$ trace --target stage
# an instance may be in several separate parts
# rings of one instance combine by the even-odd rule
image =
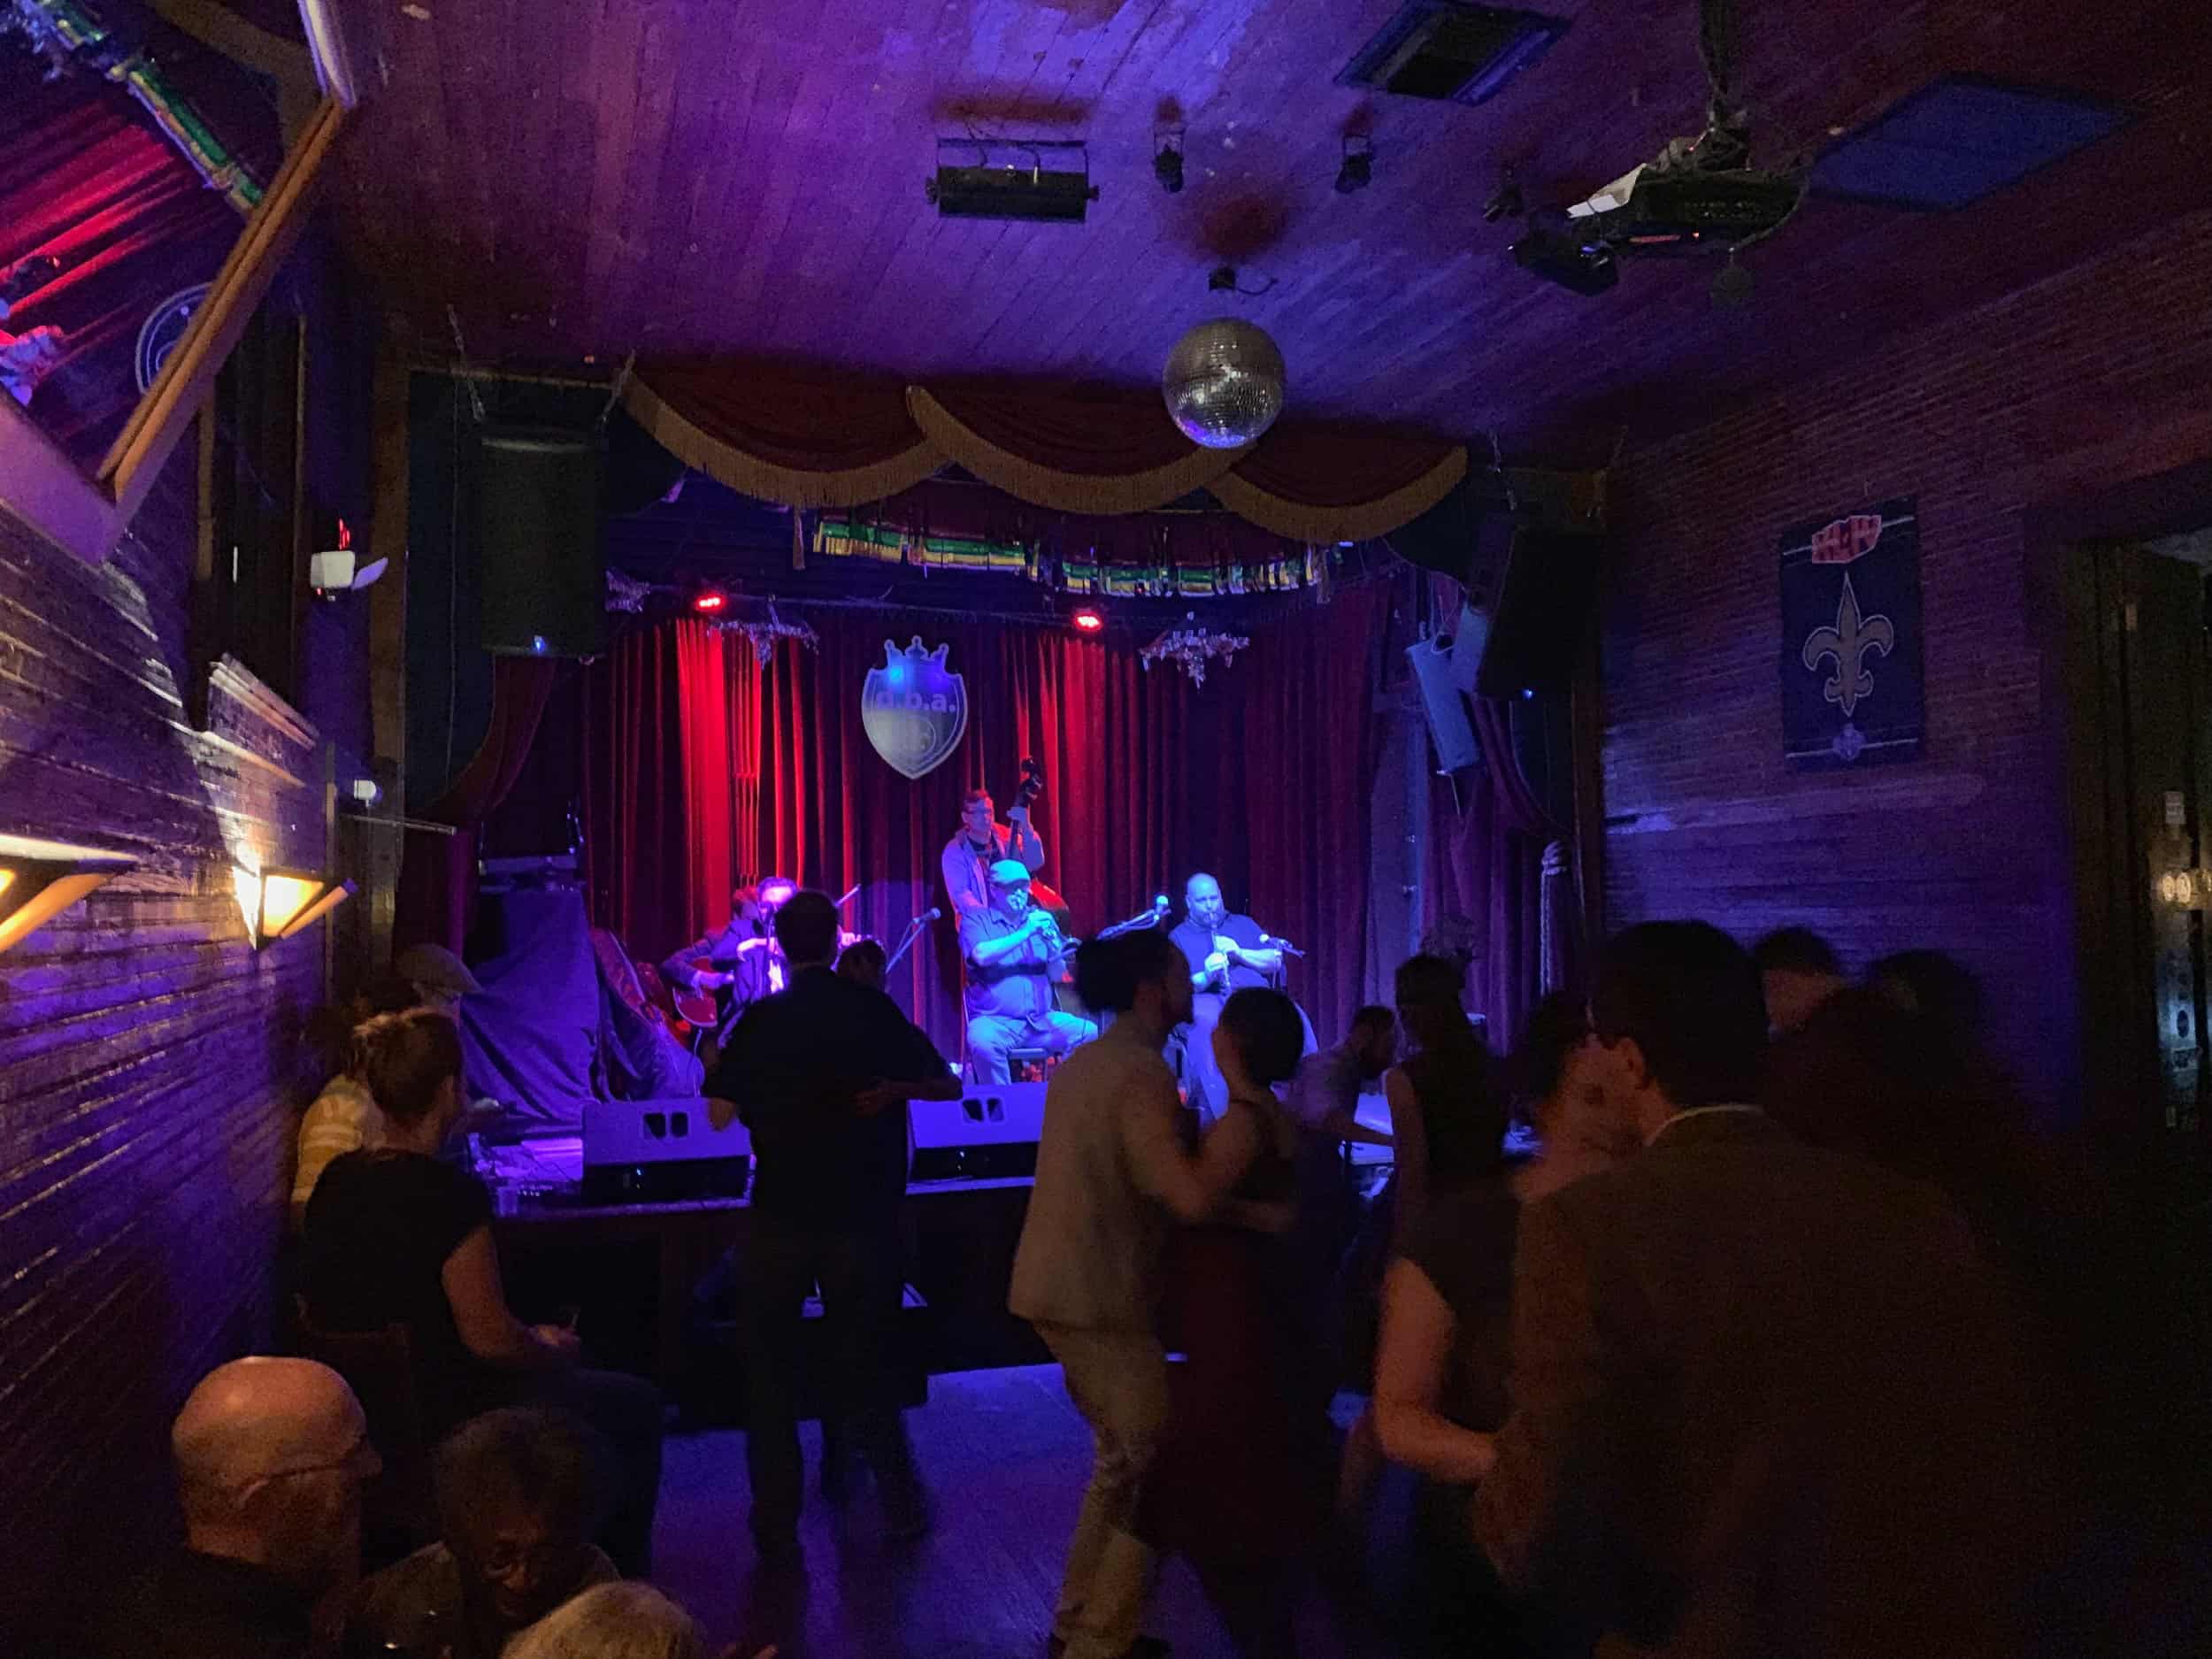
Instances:
[[[518,1304],[534,1317],[565,1318],[572,1310],[593,1361],[649,1376],[667,1391],[684,1424],[731,1423],[740,1401],[733,1368],[741,1363],[728,1312],[725,1261],[748,1237],[751,1205],[745,1197],[614,1205],[582,1202],[582,1142],[557,1135],[489,1150],[497,1242]],[[1014,1178],[917,1182],[910,1185],[903,1216],[910,1288],[902,1327],[911,1394],[928,1375],[1043,1363],[1046,1354],[1032,1330],[1004,1308],[1013,1253],[1027,1210],[1032,1180]],[[1348,1147],[1348,1171],[1362,1187],[1371,1189],[1388,1168],[1386,1148]],[[1387,1114],[1379,1094],[1362,1097],[1359,1121],[1386,1132]]]

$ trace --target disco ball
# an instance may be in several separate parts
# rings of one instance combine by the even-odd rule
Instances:
[[[1273,340],[1261,328],[1235,318],[1221,318],[1201,323],[1186,333],[1171,351],[1162,377],[1165,405],[1179,428],[1195,443],[1211,449],[1238,448],[1259,438],[1280,415],[1285,399],[1286,373],[1283,357]]]

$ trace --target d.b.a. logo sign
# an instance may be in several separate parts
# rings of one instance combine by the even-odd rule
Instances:
[[[864,727],[874,749],[891,766],[910,780],[918,780],[950,757],[965,733],[968,712],[964,680],[946,668],[947,646],[927,652],[917,635],[902,653],[887,640],[885,664],[868,672],[864,686]]]

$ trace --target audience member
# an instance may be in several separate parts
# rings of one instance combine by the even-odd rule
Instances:
[[[1609,1113],[1593,1076],[1586,1006],[1582,997],[1555,992],[1540,1000],[1530,1012],[1520,1044],[1509,1064],[1515,1109],[1536,1130],[1540,1155],[1514,1173],[1513,1183],[1517,1201],[1525,1204],[1631,1156],[1641,1145],[1632,1128]]]
[[[1496,1152],[1495,1079],[1487,1047],[1463,1006],[1464,972],[1453,960],[1417,955],[1401,964],[1394,976],[1399,1019],[1416,1052],[1386,1074],[1385,1088],[1396,1156],[1393,1191],[1394,1237],[1401,1240],[1420,1222],[1432,1194],[1475,1178],[1493,1166]]]
[[[1417,1051],[1384,1076],[1395,1155],[1391,1183],[1370,1214],[1346,1260],[1341,1302],[1347,1307],[1345,1355],[1356,1375],[1372,1379],[1383,1286],[1388,1264],[1425,1214],[1433,1194],[1479,1178],[1497,1158],[1503,1125],[1495,1122],[1498,1078],[1482,1036],[1463,1007],[1465,970],[1459,956],[1423,954],[1406,959],[1394,976],[1399,1021]],[[1348,1527],[1357,1525],[1385,1462],[1371,1407],[1356,1419],[1346,1436],[1337,1487],[1340,1520]]]
[[[584,1417],[618,1452],[626,1479],[611,1507],[603,1541],[626,1572],[648,1571],[661,1459],[662,1408],[657,1389],[633,1376],[576,1369],[580,1348],[572,1328],[521,1323],[506,1302],[491,1225],[492,1197],[479,1178],[435,1156],[461,1112],[459,1037],[451,1018],[436,1010],[419,1009],[372,1019],[359,1030],[360,1071],[388,1124],[385,1147],[346,1154],[329,1165],[307,1207],[303,1248],[304,1293],[311,1323],[337,1333],[404,1327],[426,1425],[438,1434],[495,1405],[534,1402],[566,1406]]]
[[[1971,971],[1946,952],[1917,948],[1879,957],[1867,972],[1868,987],[1906,1012],[1918,1016],[1926,1022],[1924,1028],[1941,1041],[1946,1050],[1960,1056],[1978,1048],[1982,1042],[1985,1003],[1982,987]]]
[[[362,1584],[347,1622],[348,1651],[365,1655],[392,1651],[441,1655],[442,1659],[498,1659],[512,1638],[580,1592],[618,1577],[612,1562],[589,1542],[593,1524],[593,1449],[580,1424],[563,1413],[542,1408],[507,1408],[465,1423],[438,1451],[434,1487],[442,1538]]]
[[[1360,1095],[1384,1075],[1396,1057],[1398,1039],[1395,1016],[1391,1009],[1371,1004],[1357,1010],[1343,1042],[1303,1056],[1289,1094],[1289,1106],[1301,1122],[1333,1139],[1389,1147],[1391,1136],[1360,1125],[1356,1115]]]
[[[509,1647],[503,1659],[707,1659],[708,1648],[699,1624],[682,1609],[649,1584],[614,1582],[587,1590],[538,1622]]]
[[[1809,928],[1792,925],[1769,933],[1757,941],[1752,954],[1761,979],[1770,1031],[1779,1033],[1799,1029],[1824,1000],[1847,985],[1839,955],[1829,942]]]
[[[835,971],[841,976],[870,989],[882,991],[887,972],[887,953],[882,944],[873,938],[861,938],[847,946],[838,954]]]
[[[1605,948],[1595,979],[1594,1075],[1608,1106],[1639,1131],[1647,1148],[1617,1169],[1590,1175],[1523,1211],[1513,1293],[1510,1409],[1474,1504],[1477,1535],[1504,1579],[1520,1591],[1576,1607],[1599,1628],[1652,1652],[1720,1656],[2018,1654],[2019,1484],[2024,1442],[2018,1360],[1993,1283],[1959,1216],[1927,1187],[1795,1140],[1755,1108],[1767,1021],[1757,965],[1722,933],[1697,922],[1632,927]]]
[[[449,949],[434,943],[425,942],[412,945],[396,954],[392,963],[395,973],[412,987],[419,1005],[454,1016],[464,996],[480,995],[483,987],[469,968]]]
[[[173,1457],[186,1531],[184,1546],[150,1576],[132,1586],[101,1619],[94,1647],[118,1659],[303,1659],[311,1647],[316,1603],[358,1570],[361,1485],[380,1469],[358,1403],[338,1373],[306,1360],[255,1357],[219,1366],[194,1388],[172,1427]]]
[[[1273,989],[1243,988],[1226,997],[1210,1035],[1225,1090],[1223,1112],[1207,1132],[1210,1153],[1240,1171],[1217,1222],[1185,1231],[1171,1245],[1170,1303],[1184,1363],[1171,1371],[1171,1417],[1145,1493],[1141,1533],[1157,1548],[1188,1559],[1242,1655],[1287,1655],[1295,1598],[1288,1574],[1317,1536],[1326,1509],[1332,1461],[1326,1403],[1334,1388],[1318,1318],[1325,1305],[1325,1266],[1297,1248],[1301,1144],[1310,1135],[1273,1093],[1296,1071],[1306,1030],[1292,999]]]
[[[749,1525],[763,1556],[785,1561],[795,1555],[803,1482],[796,1407],[803,1311],[809,1292],[819,1285],[831,1350],[833,1407],[878,1480],[892,1535],[912,1538],[928,1526],[927,1502],[895,1396],[894,1347],[904,1280],[899,1222],[908,1175],[907,1102],[956,1097],[959,1086],[941,1055],[884,994],[833,972],[840,931],[836,905],[826,894],[801,891],[776,913],[775,935],[792,972],[788,987],[750,1006],[739,1022],[709,1087],[713,1094],[735,1102],[752,1135],[757,1164],[749,1236],[740,1275],[748,1329]]]
[[[1519,1644],[1517,1624],[1496,1579],[1473,1546],[1467,1523],[1469,1497],[1490,1460],[1489,1436],[1504,1420],[1509,1298],[1518,1202],[1503,1152],[1508,1113],[1494,1100],[1475,1145],[1487,1152],[1487,1163],[1463,1170],[1462,1179],[1432,1198],[1386,1271],[1372,1403],[1373,1423],[1385,1455],[1423,1477],[1416,1509],[1416,1646],[1422,1654],[1512,1653]]]
[[[1095,1435],[1094,1465],[1069,1552],[1051,1641],[1072,1659],[1119,1659],[1135,1647],[1156,1555],[1133,1529],[1141,1480],[1153,1460],[1168,1411],[1165,1353],[1155,1326],[1162,1253],[1171,1222],[1206,1220],[1246,1168],[1248,1142],[1218,1137],[1192,1157],[1179,1140],[1177,1086],[1161,1052],[1171,1033],[1191,1017],[1190,963],[1164,933],[1148,930],[1086,945],[1077,956],[1078,992],[1089,1010],[1118,1016],[1102,1037],[1074,1050],[1056,1071],[1048,1087],[1035,1182],[1015,1260],[1009,1307],[1033,1325],[1064,1370],[1068,1391]]]
[[[419,995],[411,983],[394,972],[377,978],[369,987],[345,1004],[325,1010],[311,1022],[311,1033],[319,1047],[332,1050],[332,1075],[303,1116],[297,1133],[295,1179],[290,1201],[290,1218],[295,1230],[303,1223],[305,1208],[318,1181],[331,1162],[348,1152],[383,1145],[386,1123],[358,1070],[355,1033],[361,1024],[380,1014],[402,1011],[419,1003]],[[319,1034],[312,1028],[334,1024],[336,1029]]]

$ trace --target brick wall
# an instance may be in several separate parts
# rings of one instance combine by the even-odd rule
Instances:
[[[202,734],[188,722],[187,598],[196,528],[189,442],[112,559],[90,569],[0,518],[0,829],[127,850],[142,863],[0,958],[0,1653],[20,1653],[69,1601],[92,1590],[166,1519],[160,1475],[166,1422],[186,1389],[212,1363],[265,1342],[300,1072],[298,1026],[320,989],[321,940],[307,936],[257,956],[247,942],[229,872],[239,855],[311,865],[322,860],[321,775],[312,733],[248,679],[217,677]]]
[[[2200,257],[2212,214],[2201,213],[2052,280],[1929,328],[1625,457],[1614,476],[1618,547],[1602,601],[1607,925],[1671,916],[1709,917],[1746,938],[1790,920],[1816,926],[1855,959],[1923,943],[1953,949],[1988,979],[2001,1041],[2046,1099],[2062,1094],[2070,1054],[2070,850],[2025,526],[2036,505],[2155,474],[2212,456],[2212,321]],[[1918,497],[1924,603],[1927,734],[1924,759],[1855,774],[1793,774],[1783,767],[1778,676],[1777,538],[1789,523],[1904,494]]]

